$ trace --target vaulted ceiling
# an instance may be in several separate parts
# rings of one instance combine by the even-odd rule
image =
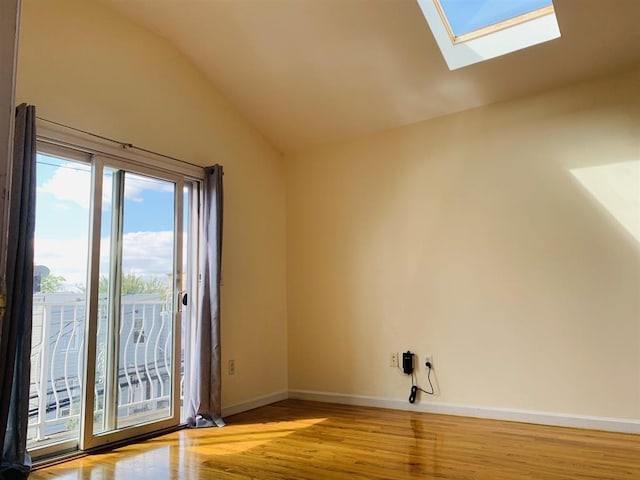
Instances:
[[[554,0],[562,38],[456,71],[449,71],[415,0],[102,0],[135,22],[161,35],[186,55],[260,132],[280,151],[289,152],[307,149],[322,144],[384,130],[491,103],[507,100],[640,65],[640,0]]]

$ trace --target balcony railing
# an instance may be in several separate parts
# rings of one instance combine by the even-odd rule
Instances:
[[[83,396],[84,368],[85,302],[81,295],[54,293],[34,295],[28,442],[31,448],[45,443],[77,437],[80,420],[80,407]],[[136,423],[136,418],[170,411],[172,381],[171,352],[173,343],[171,308],[158,294],[137,294],[122,296],[119,339],[117,397],[118,427]],[[104,297],[99,303],[96,362],[94,422],[99,426],[103,417],[106,372],[107,302]],[[181,385],[183,370],[181,361]]]

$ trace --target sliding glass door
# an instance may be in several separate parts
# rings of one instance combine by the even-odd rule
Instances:
[[[182,246],[183,178],[143,168],[132,169],[129,165],[97,157],[94,162],[93,180],[95,215],[92,220],[92,250],[89,307],[89,316],[96,319],[88,327],[87,385],[93,384],[93,388],[85,390],[85,405],[82,444],[83,448],[89,448],[179,423],[179,344],[178,318],[181,303],[178,298],[182,285]]]
[[[181,337],[182,293],[186,265],[193,266],[192,262],[183,262],[183,245],[194,245],[183,225],[189,223],[193,205],[185,205],[193,196],[194,183],[185,184],[183,176],[42,142],[38,149],[34,296],[30,416],[28,448],[36,457],[79,448],[87,449],[176,425],[180,422],[180,382],[184,370]]]

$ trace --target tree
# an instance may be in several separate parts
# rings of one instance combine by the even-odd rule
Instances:
[[[50,274],[42,277],[40,285],[40,293],[52,293],[61,291],[61,288],[66,280],[66,278],[62,276]]]
[[[146,279],[133,273],[127,273],[122,276],[121,283],[121,295],[134,294],[159,294],[163,297],[168,296],[170,289],[168,284],[157,278]],[[108,293],[109,285],[109,279],[105,276],[101,276],[99,282],[99,292],[104,294]]]

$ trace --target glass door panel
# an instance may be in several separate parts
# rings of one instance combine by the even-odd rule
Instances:
[[[95,380],[93,391],[87,398],[87,408],[92,408],[93,418],[84,417],[93,425],[83,435],[84,449],[178,423],[179,375],[174,366],[181,364],[175,347],[179,344],[177,293],[181,287],[181,246],[183,183],[180,178],[151,171],[134,171],[111,160],[107,166],[100,160],[97,170],[94,196],[100,197],[101,211],[99,232],[93,235],[94,245],[99,245],[99,256],[94,257],[94,266],[99,272],[92,280],[98,286],[91,303],[97,319],[90,336],[96,339],[90,346],[88,375]]]
[[[80,416],[83,397],[84,335],[86,316],[86,282],[88,267],[88,244],[91,195],[91,159],[89,155],[69,149],[39,144],[36,162],[36,214],[32,324],[31,373],[27,446],[34,456],[77,447],[80,427]]]
[[[124,178],[124,186],[122,252],[120,291],[120,310],[118,370],[117,427],[121,428],[170,417],[172,404],[174,299],[176,295],[174,288],[174,265],[176,232],[175,221],[175,207],[176,185],[168,181],[146,177],[126,172]]]
[[[192,221],[197,215],[198,198],[198,189],[196,182],[185,182],[183,194],[182,267],[182,295],[178,297],[182,304],[180,358],[180,422],[186,422],[184,403],[185,378],[189,378],[189,348],[193,343],[190,337],[190,326],[195,320],[196,311],[194,299],[192,293],[196,290],[194,286],[197,282],[193,275],[197,270],[197,251],[198,239],[197,222]]]

